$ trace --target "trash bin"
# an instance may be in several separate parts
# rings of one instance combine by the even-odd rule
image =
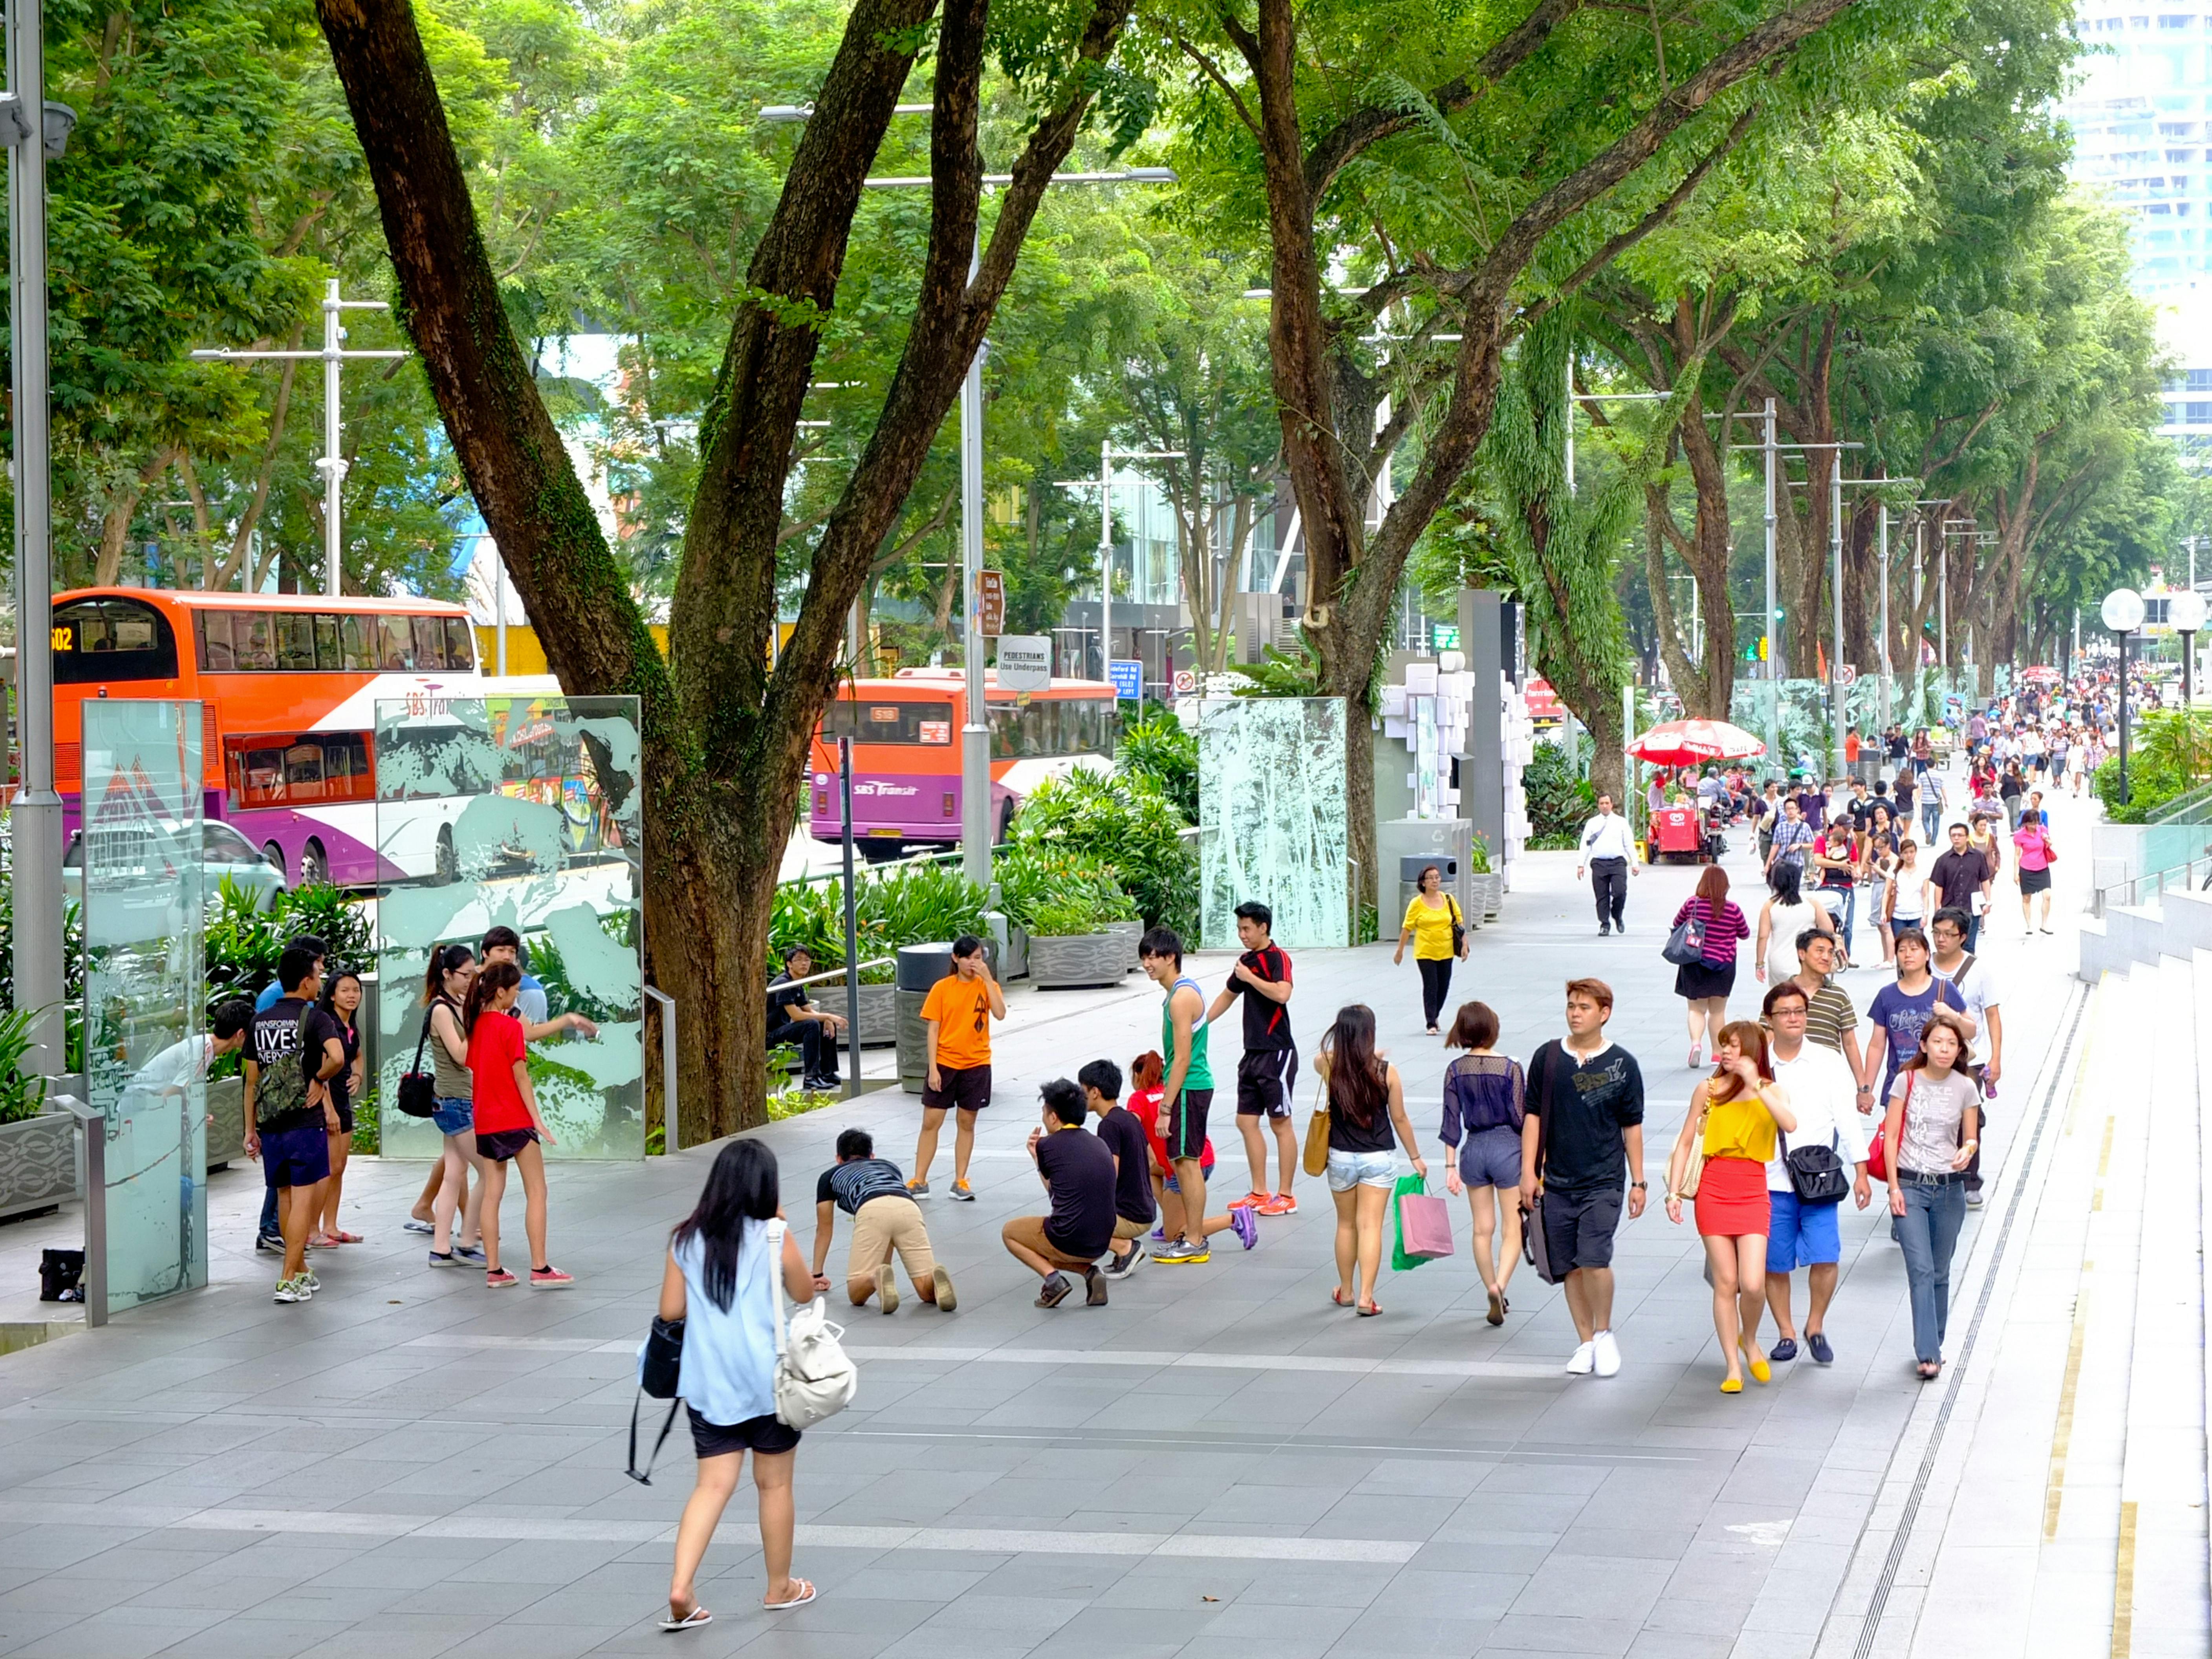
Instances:
[[[1451,856],[1424,855],[1401,856],[1399,860],[1401,877],[1397,915],[1402,917],[1419,890],[1419,881],[1422,872],[1431,865],[1440,869],[1443,890],[1455,894],[1458,885],[1458,860]]]
[[[896,996],[896,1051],[901,1086],[906,1092],[918,1094],[924,1089],[927,1067],[927,1048],[921,1010],[930,988],[951,971],[951,947],[949,942],[901,946],[896,950],[895,975]],[[987,936],[983,940],[986,956],[995,978],[999,957],[996,939]]]

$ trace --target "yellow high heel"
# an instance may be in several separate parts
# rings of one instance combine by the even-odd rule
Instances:
[[[1742,1392],[1743,1385],[1741,1378],[1726,1378],[1720,1383],[1720,1392],[1728,1395],[1739,1395]]]
[[[1740,1346],[1741,1351],[1753,1377],[1763,1385],[1770,1383],[1771,1379],[1771,1367],[1766,1358],[1756,1350]]]

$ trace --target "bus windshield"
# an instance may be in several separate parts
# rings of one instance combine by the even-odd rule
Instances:
[[[954,709],[951,702],[865,698],[833,700],[826,708],[819,728],[822,740],[834,745],[840,738],[849,738],[857,744],[912,745],[951,745],[955,738]]]
[[[1115,721],[1111,703],[1103,699],[1036,699],[1025,706],[994,700],[988,704],[992,755],[994,759],[1030,759],[1086,755],[1111,757]]]

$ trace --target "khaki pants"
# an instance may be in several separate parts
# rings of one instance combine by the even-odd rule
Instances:
[[[1148,1221],[1138,1221],[1117,1216],[1114,1234],[1115,1240],[1123,1240],[1141,1237],[1152,1230],[1155,1223]]]
[[[1049,1240],[1044,1231],[1045,1217],[1028,1216],[1010,1219],[1002,1226],[1002,1239],[1023,1244],[1055,1267],[1080,1273],[1095,1264],[1096,1257],[1077,1257],[1066,1254]]]
[[[848,1295],[855,1305],[865,1303],[874,1291],[876,1269],[890,1261],[895,1250],[911,1282],[917,1287],[931,1283],[935,1265],[921,1210],[912,1198],[884,1195],[864,1202],[854,1217],[848,1273]]]

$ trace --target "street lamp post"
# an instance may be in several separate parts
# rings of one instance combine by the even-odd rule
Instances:
[[[2130,726],[2128,690],[2128,639],[2144,620],[2146,607],[2139,592],[2123,586],[2107,594],[2102,603],[2100,613],[2104,623],[2118,638],[2119,678],[2119,768],[2118,782],[2120,803],[2124,805],[2130,799],[2128,773],[2130,743]]]
[[[2192,589],[2171,595],[2168,600],[2168,623],[2183,639],[2183,707],[2185,721],[2193,718],[2193,635],[2203,629],[2209,608],[2204,596]]]

